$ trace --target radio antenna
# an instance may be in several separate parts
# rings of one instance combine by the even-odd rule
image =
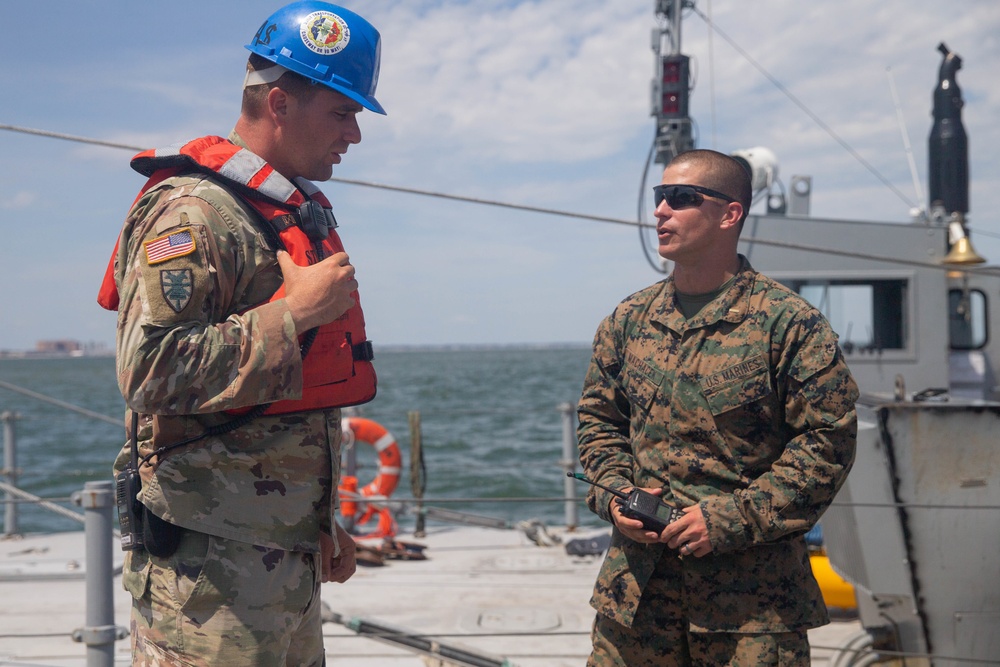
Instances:
[[[905,152],[908,161],[918,206],[911,212],[911,216],[919,220],[926,220],[926,209],[923,204],[924,198],[913,154],[894,81],[891,67],[886,67],[886,72],[900,130]]]

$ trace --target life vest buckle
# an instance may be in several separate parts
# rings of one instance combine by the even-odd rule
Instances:
[[[352,357],[354,361],[364,361],[369,362],[373,360],[374,356],[374,350],[371,342],[366,340],[360,343],[352,345]]]

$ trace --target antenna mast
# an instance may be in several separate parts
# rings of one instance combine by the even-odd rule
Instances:
[[[886,72],[901,134],[905,152],[913,181],[916,198],[918,202],[923,202],[923,194],[905,123],[891,68],[887,67]],[[926,209],[919,206],[911,210],[911,217],[915,221],[927,221]]]
[[[657,122],[655,157],[657,163],[665,165],[677,154],[694,148],[692,122],[689,115],[690,71],[690,57],[680,54],[681,42],[681,9],[694,7],[694,0],[656,0],[655,13],[660,22],[660,27],[654,30],[652,36],[652,46],[656,59],[656,76],[652,83],[652,113]]]

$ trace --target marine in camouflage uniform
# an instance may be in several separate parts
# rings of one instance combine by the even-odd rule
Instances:
[[[341,413],[337,407],[256,417],[237,428],[155,455],[159,449],[196,437],[235,418],[229,411],[302,397],[304,389],[300,335],[346,316],[355,303],[354,269],[343,252],[303,267],[276,249],[275,236],[264,231],[263,215],[208,174],[194,169],[154,178],[129,210],[113,263],[113,287],[118,300],[117,377],[128,408],[127,425],[138,415],[138,456],[150,459],[139,467],[147,525],[168,544],[127,551],[122,584],[134,597],[131,623],[134,665],[249,666],[319,666],[325,663],[319,595],[321,581],[344,581],[355,572],[354,541],[334,520],[340,461]],[[326,180],[349,146],[362,140],[356,116],[364,109],[385,113],[374,97],[379,68],[380,36],[366,20],[343,8],[316,0],[307,0],[282,7],[264,22],[252,43],[241,114],[229,141],[258,155],[272,178]],[[317,44],[307,26],[331,26],[340,28]],[[114,461],[117,474],[130,462],[129,443]],[[281,285],[285,298],[271,299]]]
[[[675,233],[683,238],[683,222],[670,223],[671,217],[692,216],[690,227],[719,224],[714,208],[658,203],[657,214],[662,229],[661,255],[676,256],[677,268],[670,277],[625,299],[599,326],[578,410],[581,464],[590,479],[616,490],[661,489],[663,500],[687,511],[661,535],[622,527],[610,493],[593,487],[587,498],[592,512],[617,525],[591,601],[598,613],[590,665],[809,665],[807,630],[830,621],[812,572],[803,535],[814,525],[841,486],[855,455],[857,389],[839,350],[836,336],[821,313],[792,291],[758,273],[735,250],[736,232],[706,244],[689,235],[686,246],[668,237]],[[730,249],[735,265],[703,300],[708,303],[689,318],[682,311],[675,277],[707,252],[725,258]],[[681,155],[665,171],[664,182],[725,187],[710,180],[722,155],[698,150],[701,156]],[[736,207],[740,226],[746,215]]]

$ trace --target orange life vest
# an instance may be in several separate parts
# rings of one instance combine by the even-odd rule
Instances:
[[[256,211],[273,230],[296,264],[306,266],[344,249],[337,232],[329,201],[313,184],[303,179],[297,179],[298,187],[278,173],[259,156],[220,137],[210,136],[196,139],[180,147],[144,151],[133,158],[131,167],[149,179],[137,198],[169,176],[194,171],[207,174]],[[318,328],[303,360],[303,393],[300,399],[271,403],[264,414],[280,414],[361,404],[372,400],[376,394],[377,380],[372,362],[373,354],[371,343],[366,339],[364,318],[357,291],[353,293],[355,304],[337,320]],[[98,297],[99,304],[110,310],[117,310],[120,299],[113,275],[117,245],[108,266]],[[303,225],[319,229],[311,239],[303,229]],[[284,298],[283,284],[269,300]]]

